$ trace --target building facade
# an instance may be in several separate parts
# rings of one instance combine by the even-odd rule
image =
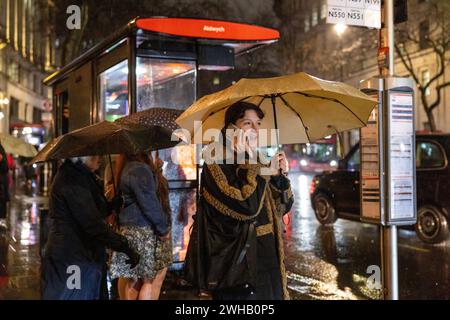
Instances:
[[[55,59],[51,30],[48,23],[48,17],[53,2],[40,0],[0,0],[0,109],[0,132],[12,134],[15,128],[49,126],[51,121],[49,117],[51,109],[51,94],[50,89],[41,83],[46,73],[54,69]]]

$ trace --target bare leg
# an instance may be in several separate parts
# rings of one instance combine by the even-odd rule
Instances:
[[[126,286],[126,282],[127,282],[125,278],[120,277],[117,282],[117,288],[119,296],[119,299],[122,300],[125,295],[126,289],[125,291]]]
[[[139,293],[139,297],[137,298],[140,300],[152,300],[153,281],[155,280],[151,279],[143,279],[143,283]]]
[[[165,278],[167,272],[167,268],[164,268],[158,272],[153,281],[152,288],[152,293],[151,291],[152,296],[151,299],[154,300],[158,300],[160,295],[161,288]]]
[[[119,281],[119,290],[120,300],[137,300],[142,284],[140,280],[129,279],[125,278],[120,278]]]

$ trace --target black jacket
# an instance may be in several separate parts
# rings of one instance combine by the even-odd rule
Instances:
[[[292,208],[293,200],[289,180],[283,176],[269,178],[259,175],[260,167],[256,165],[245,166],[226,164],[204,165],[201,181],[201,197],[198,204],[197,213],[194,217],[194,222],[186,258],[185,269],[186,279],[199,289],[223,289],[237,287],[248,284],[257,287],[257,273],[263,271],[270,271],[274,269],[283,287],[287,298],[282,237],[282,216]],[[287,204],[281,203],[280,196],[283,191],[288,192]]]
[[[74,163],[67,159],[59,169],[53,182],[50,196],[49,233],[45,251],[45,257],[58,261],[69,263],[93,262],[103,264],[106,260],[106,247],[112,248],[113,250],[126,253],[130,250],[126,238],[114,232],[104,220],[110,212],[107,200],[104,196],[102,188],[97,182],[94,174],[89,171],[87,167],[80,162]]]

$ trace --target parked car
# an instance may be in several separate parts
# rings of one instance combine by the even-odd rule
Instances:
[[[414,227],[419,238],[426,243],[440,243],[448,239],[450,232],[449,228],[450,216],[450,167],[448,161],[450,157],[450,134],[421,134],[416,136],[416,175],[418,219]],[[359,149],[359,144],[356,144],[343,159],[339,161],[338,170],[315,175],[312,181],[310,189],[311,201],[316,217],[321,224],[330,225],[340,218],[360,221],[360,187],[359,166],[360,162]]]

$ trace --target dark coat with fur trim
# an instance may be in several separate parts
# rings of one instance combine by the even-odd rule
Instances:
[[[199,201],[185,263],[185,273],[188,281],[199,288],[207,290],[227,290],[233,292],[234,288],[249,288],[252,294],[256,291],[256,299],[288,299],[284,261],[282,234],[282,216],[292,208],[293,197],[289,181],[284,175],[269,177],[260,175],[261,165],[214,164],[204,165],[201,180],[201,196]],[[283,192],[287,201],[281,202]]]

